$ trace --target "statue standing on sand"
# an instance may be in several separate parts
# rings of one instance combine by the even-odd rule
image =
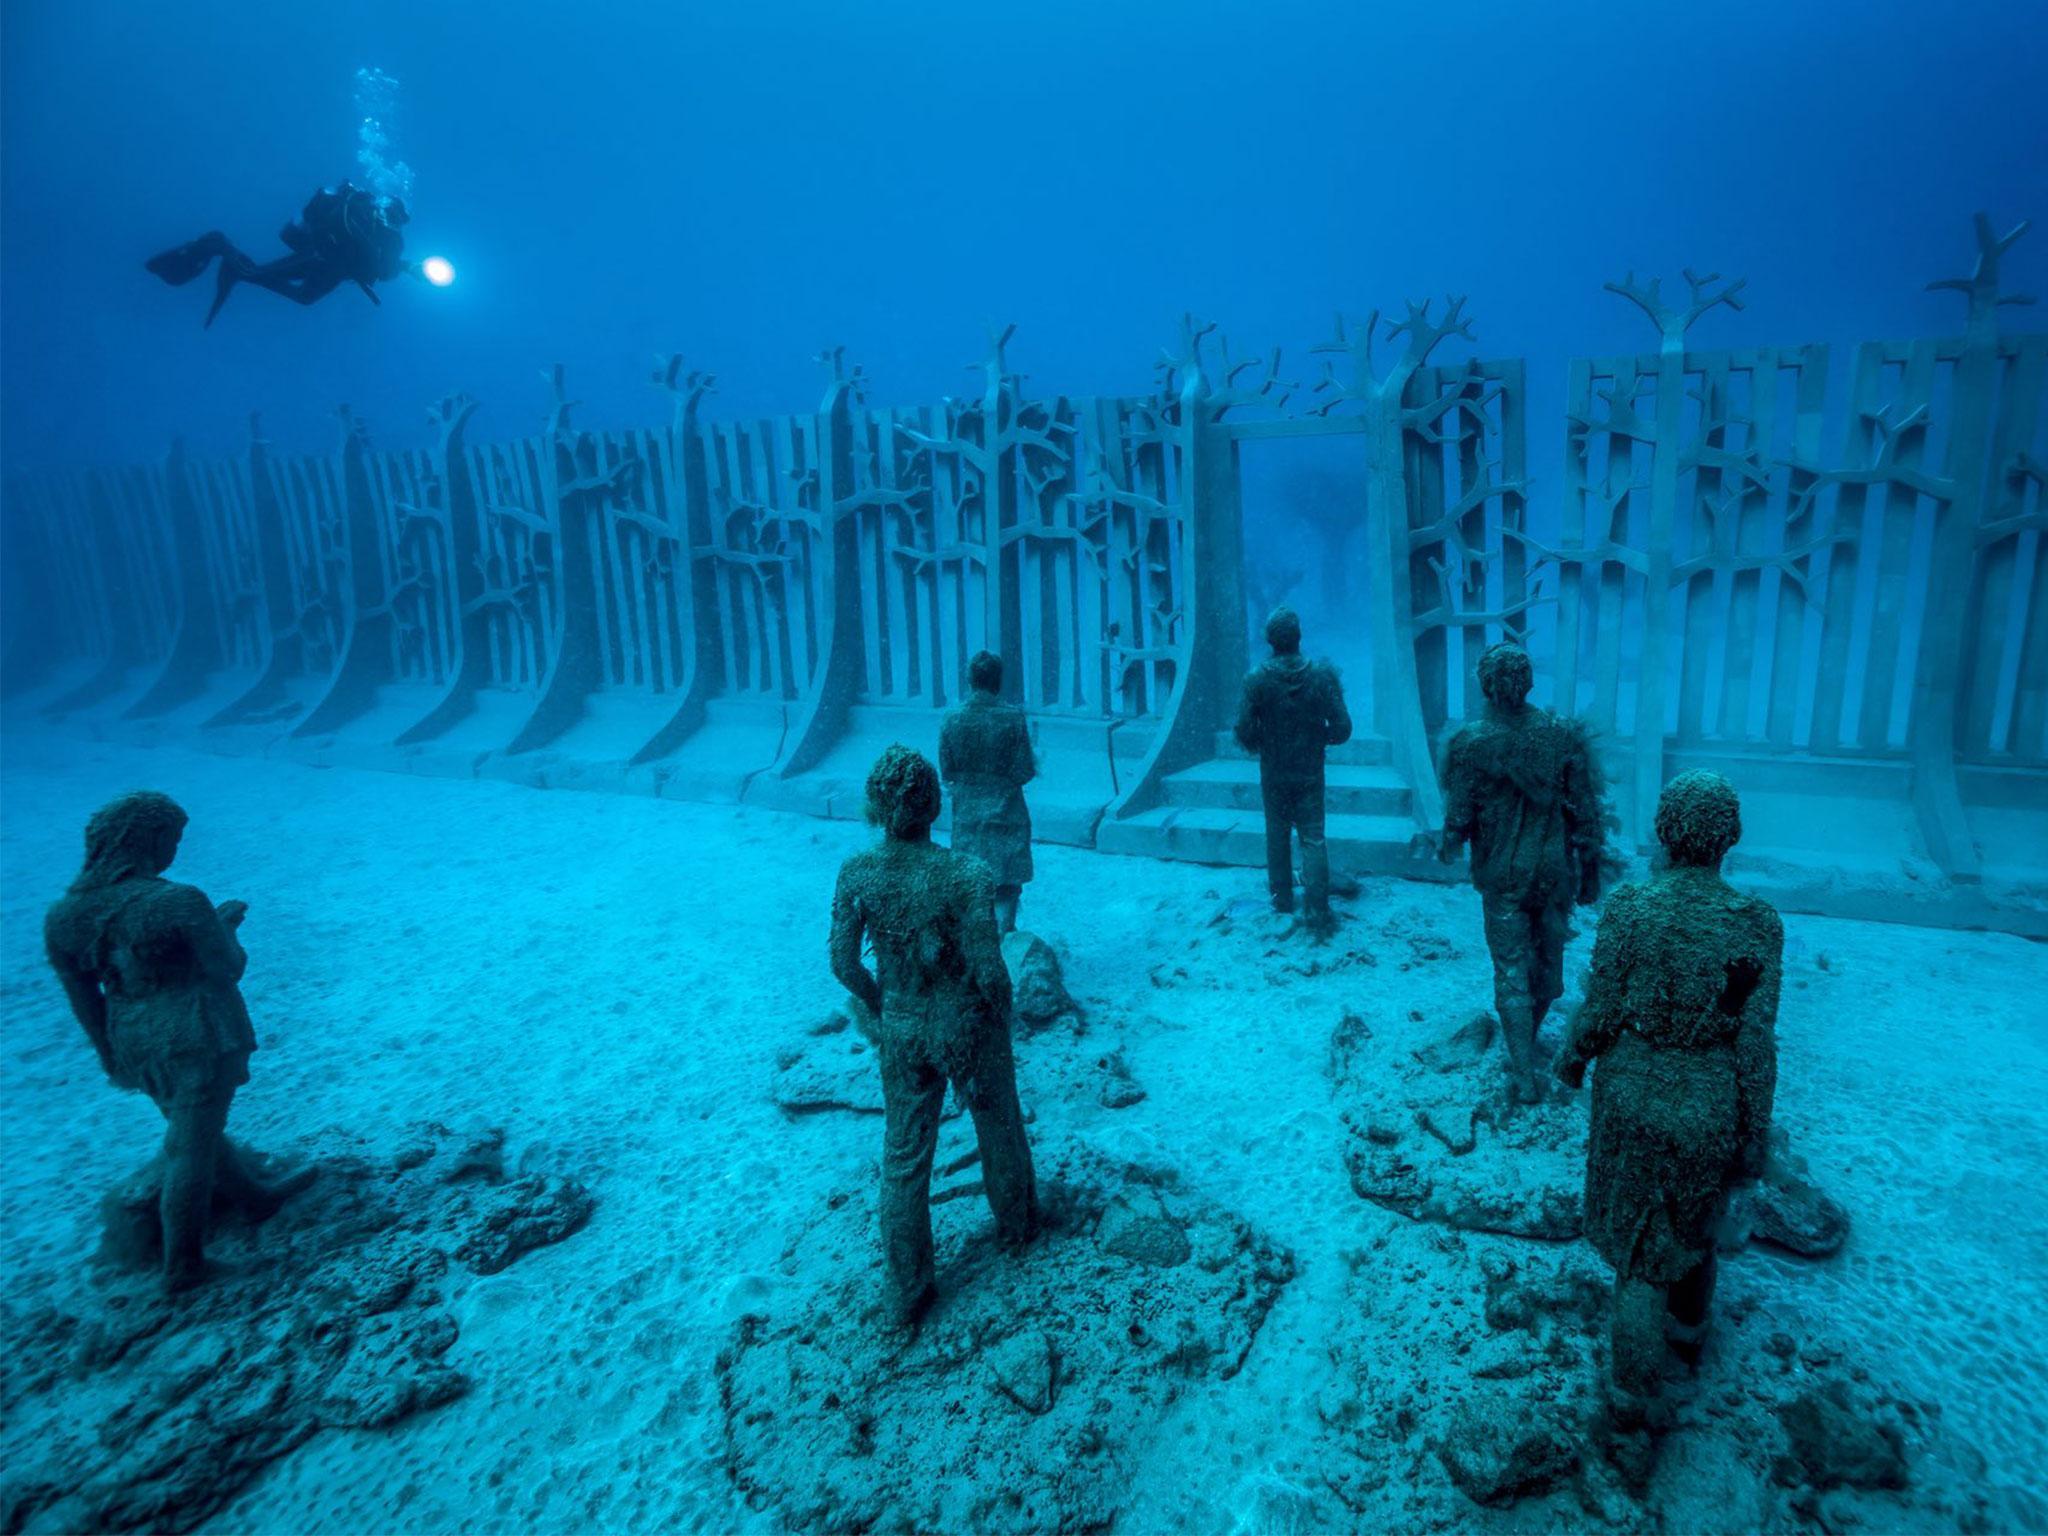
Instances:
[[[993,874],[996,921],[1000,934],[1015,930],[1023,885],[1033,878],[1030,817],[1022,789],[1037,773],[1028,727],[1021,710],[1000,700],[1004,671],[1001,657],[983,649],[970,658],[967,675],[972,692],[962,707],[947,714],[941,729],[938,771],[953,795],[952,850],[983,860]]]
[[[935,1296],[929,1184],[947,1085],[953,1082],[976,1127],[985,1191],[1004,1242],[1021,1245],[1036,1235],[1037,1215],[1034,1175],[1016,1088],[1010,1033],[1011,986],[993,916],[994,880],[981,860],[933,844],[929,831],[940,810],[940,778],[930,762],[908,747],[893,744],[878,759],[866,783],[867,817],[885,830],[882,842],[845,860],[835,889],[829,950],[833,973],[855,998],[857,1019],[879,1052],[886,1111],[880,1215],[892,1308],[900,1322],[915,1323]],[[874,949],[875,973],[862,963],[863,941]]]
[[[1769,903],[1737,892],[1720,876],[1721,859],[1740,837],[1739,803],[1732,787],[1716,773],[1689,772],[1672,781],[1662,793],[1654,825],[1669,864],[1645,884],[1620,887],[1610,896],[1598,930],[1590,983],[1556,1067],[1561,1079],[1576,1088],[1595,1059],[1585,1198],[1586,1235],[1616,1271],[1611,1376],[1619,1401],[1640,1401],[1654,1390],[1669,1342],[1696,1360],[1715,1280],[1717,1235],[1731,1188],[1764,1170],[1776,1080],[1775,1021],[1780,992],[1784,926]]]
[[[224,1135],[229,1109],[257,1043],[238,984],[247,964],[237,933],[247,908],[240,900],[214,905],[197,888],[165,880],[189,818],[169,796],[147,791],[125,795],[95,812],[86,827],[84,868],[45,918],[47,955],[109,1079],[119,1088],[148,1093],[166,1119],[159,1204],[165,1284],[175,1292],[204,1279],[207,1224],[217,1195],[258,1219],[273,1213],[309,1176],[273,1187],[254,1179]]]
[[[1469,843],[1472,882],[1482,896],[1486,937],[1494,968],[1496,1009],[1508,1059],[1511,1091],[1518,1102],[1536,1102],[1542,1095],[1535,1062],[1538,1030],[1548,1009],[1563,992],[1563,953],[1570,936],[1570,909],[1598,901],[1603,873],[1606,815],[1600,772],[1588,730],[1579,722],[1527,704],[1534,678],[1530,658],[1520,646],[1503,642],[1483,652],[1476,671],[1486,702],[1484,717],[1464,726],[1451,740],[1444,765],[1445,823],[1437,851],[1448,863]]]
[[[1300,654],[1301,626],[1295,611],[1283,604],[1272,611],[1264,630],[1273,655],[1245,678],[1235,736],[1242,748],[1258,756],[1266,833],[1268,876],[1274,910],[1285,913],[1295,910],[1291,838],[1298,836],[1307,920],[1311,930],[1324,935],[1334,926],[1329,905],[1329,864],[1325,830],[1325,749],[1348,741],[1353,730],[1337,671],[1326,662],[1311,662]]]

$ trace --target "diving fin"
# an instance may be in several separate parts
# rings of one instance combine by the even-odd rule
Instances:
[[[205,328],[209,328],[238,280],[238,263],[231,257],[221,260],[217,275],[216,294],[205,319]]]
[[[225,254],[232,249],[223,234],[214,230],[194,240],[162,252],[145,262],[147,270],[170,285],[187,284],[201,274],[212,260]]]

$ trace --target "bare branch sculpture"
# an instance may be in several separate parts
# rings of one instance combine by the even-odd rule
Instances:
[[[2022,294],[2000,294],[1998,290],[2000,261],[2003,255],[2029,228],[2029,221],[2022,220],[2002,237],[1996,236],[1988,214],[1979,211],[1974,218],[1974,231],[1979,256],[1969,277],[1936,280],[1926,285],[1929,291],[1953,290],[1963,293],[1968,301],[1968,320],[1983,324],[1997,307],[2009,305],[2029,306],[2037,302],[2033,296]]]
[[[1623,281],[1604,283],[1605,289],[1635,303],[1658,329],[1665,351],[1682,351],[1687,330],[1703,315],[1720,304],[1739,311],[1745,307],[1739,296],[1748,279],[1736,279],[1714,292],[1714,285],[1723,282],[1719,273],[1697,275],[1688,267],[1682,272],[1690,293],[1684,304],[1668,304],[1661,295],[1661,278],[1652,279],[1646,286],[1638,283],[1632,270]]]

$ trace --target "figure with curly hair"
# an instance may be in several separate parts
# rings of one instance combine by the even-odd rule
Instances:
[[[1258,757],[1265,826],[1269,890],[1275,911],[1294,911],[1294,866],[1291,843],[1299,840],[1306,921],[1312,933],[1328,934],[1334,923],[1329,904],[1329,863],[1326,836],[1325,749],[1348,742],[1353,729],[1337,670],[1327,662],[1309,660],[1301,654],[1301,625],[1295,612],[1284,604],[1273,610],[1264,629],[1273,655],[1245,678],[1235,736],[1241,746]]]
[[[939,771],[952,796],[951,848],[986,862],[993,876],[997,927],[1002,934],[1015,930],[1023,885],[1032,880],[1031,820],[1022,789],[1037,773],[1027,721],[1021,710],[1000,700],[1004,669],[1001,657],[986,650],[977,652],[968,663],[969,699],[945,717],[940,736]]]
[[[1017,1093],[1010,1033],[1011,987],[994,918],[994,879],[983,861],[933,844],[929,832],[940,811],[940,780],[931,762],[907,746],[891,745],[879,757],[866,782],[867,819],[883,829],[881,842],[845,860],[833,897],[829,954],[833,973],[854,998],[856,1018],[878,1049],[885,1109],[880,1217],[891,1307],[899,1322],[914,1324],[936,1296],[928,1187],[947,1087],[952,1082],[972,1118],[980,1150],[984,1189],[1003,1241],[1021,1246],[1036,1234],[1037,1212],[1033,1168]],[[863,944],[873,948],[875,969],[863,964]]]
[[[1575,1088],[1595,1061],[1585,1192],[1585,1228],[1590,1241],[1615,1270],[1611,1378],[1619,1401],[1635,1401],[1654,1390],[1669,1343],[1696,1360],[1715,1280],[1716,1236],[1732,1187],[1764,1170],[1776,1082],[1775,1022],[1780,992],[1784,925],[1771,904],[1736,891],[1721,877],[1722,858],[1741,836],[1739,803],[1734,789],[1718,774],[1691,771],[1673,780],[1662,793],[1654,826],[1667,862],[1647,883],[1620,887],[1609,898],[1598,930],[1589,985],[1557,1064],[1558,1076]]]
[[[162,878],[177,853],[188,816],[169,796],[145,790],[123,796],[93,814],[85,831],[85,864],[65,895],[49,909],[45,924],[46,954],[107,1076],[119,1088],[147,1093],[166,1119],[159,1204],[164,1279],[170,1290],[186,1289],[204,1279],[207,1223],[217,1197],[258,1219],[271,1214],[304,1180],[268,1187],[251,1175],[224,1136],[228,1113],[257,1044],[238,984],[247,962],[237,935],[247,904],[232,900],[216,906],[196,888]]]
[[[1443,771],[1445,818],[1438,854],[1447,863],[1470,845],[1472,883],[1482,896],[1485,934],[1493,965],[1496,1009],[1508,1062],[1511,1093],[1518,1102],[1535,1102],[1542,1095],[1536,1060],[1538,1031],[1551,1005],[1563,992],[1563,953],[1571,934],[1570,909],[1598,901],[1605,865],[1606,809],[1599,766],[1589,732],[1581,722],[1528,704],[1534,673],[1526,650],[1504,642],[1483,652],[1476,671],[1486,703],[1483,717],[1462,727],[1448,745]]]

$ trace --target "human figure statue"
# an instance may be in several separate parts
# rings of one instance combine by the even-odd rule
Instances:
[[[1264,631],[1273,655],[1245,678],[1235,736],[1242,748],[1258,756],[1266,833],[1268,878],[1274,910],[1285,914],[1294,911],[1294,872],[1291,843],[1298,836],[1307,921],[1312,931],[1326,935],[1334,926],[1329,904],[1329,865],[1325,829],[1325,749],[1348,741],[1353,728],[1337,672],[1330,664],[1302,657],[1300,619],[1283,603],[1270,613]]]
[[[831,970],[856,1000],[855,1015],[878,1049],[886,1110],[880,1212],[891,1306],[899,1322],[914,1324],[935,1297],[929,1183],[947,1085],[953,1083],[972,1118],[980,1150],[984,1187],[1002,1240],[1013,1245],[1028,1242],[1038,1226],[1034,1174],[1017,1093],[1010,1033],[1011,986],[993,916],[994,882],[981,860],[934,844],[929,831],[940,810],[940,780],[929,761],[908,747],[893,744],[879,757],[866,782],[867,816],[884,830],[882,841],[844,861],[834,894],[830,946]],[[862,964],[863,941],[874,949],[875,973]]]
[[[168,795],[146,791],[123,796],[100,809],[87,822],[84,868],[45,918],[47,955],[108,1078],[119,1088],[147,1092],[165,1117],[160,1206],[164,1282],[174,1292],[199,1283],[207,1273],[204,1248],[209,1216],[217,1195],[258,1220],[272,1213],[312,1175],[269,1186],[254,1178],[224,1136],[229,1109],[257,1042],[238,985],[247,961],[237,935],[247,904],[231,900],[216,907],[197,888],[163,879],[178,850],[188,816]]]
[[[1542,1097],[1536,1062],[1538,1030],[1550,1006],[1563,992],[1563,952],[1571,934],[1569,918],[1573,904],[1590,905],[1600,898],[1607,817],[1601,776],[1590,734],[1581,722],[1528,704],[1534,674],[1527,652],[1511,642],[1488,647],[1476,668],[1485,702],[1484,715],[1460,729],[1449,744],[1444,767],[1445,821],[1437,851],[1446,863],[1470,844],[1472,883],[1482,896],[1485,932],[1494,970],[1495,998],[1514,1100],[1531,1104]]]
[[[1028,727],[1022,711],[1000,700],[1004,671],[1002,657],[982,649],[968,661],[971,694],[962,706],[946,715],[940,735],[939,772],[953,796],[952,850],[983,860],[993,874],[996,923],[1000,934],[1015,930],[1023,885],[1033,878],[1030,817],[1022,789],[1037,773]]]
[[[373,285],[394,279],[408,269],[402,258],[404,226],[410,221],[404,203],[346,182],[316,191],[298,219],[287,222],[279,233],[288,253],[261,263],[239,250],[217,229],[153,256],[145,264],[147,270],[173,286],[192,281],[217,260],[215,294],[204,324],[210,327],[236,285],[249,282],[306,307],[318,302],[344,283],[353,282],[374,304],[382,304]]]
[[[1784,925],[1770,903],[1733,890],[1719,872],[1724,855],[1740,838],[1739,800],[1726,779],[1709,772],[1688,772],[1673,780],[1662,792],[1654,826],[1668,863],[1646,883],[1620,887],[1609,897],[1598,930],[1589,985],[1557,1064],[1557,1075],[1575,1089],[1595,1060],[1585,1197],[1585,1233],[1615,1271],[1611,1374],[1619,1403],[1639,1402],[1655,1388],[1669,1339],[1684,1357],[1697,1360],[1715,1279],[1717,1231],[1732,1187],[1764,1170],[1776,1080],[1775,1022],[1780,990]]]

